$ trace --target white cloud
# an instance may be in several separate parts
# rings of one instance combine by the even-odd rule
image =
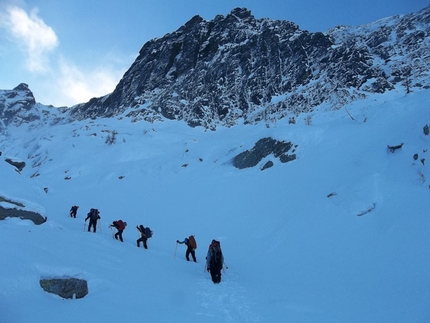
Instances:
[[[36,97],[36,101],[57,106],[70,106],[87,101],[94,97],[99,97],[111,93],[115,88],[129,64],[130,57],[125,58],[122,54],[103,53],[105,57],[100,57],[97,66],[78,65],[60,52],[60,48],[54,52],[59,45],[59,41],[54,30],[43,21],[38,15],[37,8],[28,13],[18,6],[2,7],[0,4],[0,28],[6,30],[9,40],[25,54],[25,65],[30,74],[25,76],[24,82],[29,84]]]
[[[112,92],[119,81],[124,71],[110,66],[96,67],[92,70],[84,72],[77,66],[63,58],[59,62],[59,68],[60,72],[56,83],[58,84],[60,93],[64,96],[64,101],[74,104],[85,102],[94,97],[99,97]]]
[[[1,24],[13,37],[24,51],[27,56],[27,68],[32,72],[45,72],[49,70],[49,53],[57,47],[59,42],[56,34],[53,29],[45,24],[44,21],[37,16],[37,10],[33,10],[29,15],[22,9],[18,7],[6,7],[6,13],[0,16]]]

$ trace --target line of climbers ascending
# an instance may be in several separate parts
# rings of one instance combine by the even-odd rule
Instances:
[[[221,271],[223,270],[224,260],[223,254],[221,249],[220,242],[216,240],[213,240],[209,246],[206,258],[205,268],[211,275],[212,281],[216,284],[220,283],[221,279]],[[189,236],[182,241],[176,240],[176,248],[178,244],[185,244],[187,247],[185,255],[186,260],[190,261],[189,257],[190,253],[194,262],[197,262],[195,251],[197,249],[197,245],[194,234]],[[144,248],[148,250],[147,240],[153,236],[153,233],[151,229],[141,224],[135,227],[139,232],[141,236],[140,238],[136,240],[137,247],[140,247],[140,243],[142,242]],[[93,232],[96,233],[97,222],[101,219],[99,209],[91,208],[85,219],[84,230],[86,221],[89,219],[88,231],[89,233],[92,226],[93,228]],[[120,220],[115,220],[109,226],[109,228],[116,228],[117,232],[112,236],[117,240],[123,241],[122,233],[127,226],[127,222]],[[75,205],[71,207],[70,214],[71,217],[76,218],[77,212],[79,206]],[[175,253],[174,258],[176,255],[176,250],[175,248]],[[228,269],[227,265],[225,269]]]

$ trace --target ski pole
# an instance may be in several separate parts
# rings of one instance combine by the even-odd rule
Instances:
[[[85,231],[86,226],[86,222],[84,221],[83,227],[83,231]]]
[[[176,245],[174,255],[174,260],[175,258],[178,244],[176,241]]]
[[[228,267],[226,263],[224,261],[223,265],[224,264],[226,269],[228,269]]]

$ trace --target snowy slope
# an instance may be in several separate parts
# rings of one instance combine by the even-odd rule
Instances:
[[[428,106],[430,91],[421,91],[398,97],[392,92],[346,106],[353,119],[344,110],[311,114],[311,126],[306,124],[304,115],[294,124],[279,122],[276,127],[240,126],[209,131],[170,121],[151,124],[144,122],[130,123],[127,118],[104,119],[51,126],[10,128],[8,137],[1,137],[0,196],[25,204],[27,209],[38,211],[49,218],[45,224],[38,226],[27,220],[8,219],[0,222],[0,259],[0,322],[335,322],[427,322],[430,316],[429,239],[430,170],[419,159],[429,159],[430,137],[423,134],[422,127],[430,121]],[[237,170],[229,163],[235,155],[252,147],[257,140],[267,136],[296,143],[298,160],[283,164],[272,158],[276,166],[262,172],[259,167]],[[89,284],[89,294],[82,300],[65,300],[43,291],[39,285],[39,278],[59,276],[85,278]],[[204,259],[208,245],[213,238],[221,240],[227,266],[221,284],[215,286],[204,271]],[[179,245],[174,259],[176,239],[182,239],[190,234],[196,234],[198,264],[185,262],[185,246]],[[100,209],[102,220],[97,234],[84,232],[84,216],[93,207]],[[155,232],[147,250],[136,248],[137,224],[148,226]],[[112,239],[108,224],[120,218],[128,222],[123,243]],[[2,160],[7,157],[24,160],[28,165],[20,174]],[[72,204],[80,205],[77,219],[68,218],[68,212]],[[107,145],[104,140],[113,131],[117,132],[115,145]],[[404,143],[403,148],[391,153],[386,146]],[[412,157],[416,152],[420,156],[416,162]],[[2,206],[11,207],[8,202],[0,202]]]

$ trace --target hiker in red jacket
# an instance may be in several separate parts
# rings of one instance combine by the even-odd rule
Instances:
[[[116,220],[118,221],[113,221],[113,223],[108,227],[114,227],[118,230],[116,234],[115,232],[114,238],[118,240],[118,237],[120,241],[123,242],[122,234],[127,225],[127,223],[122,221],[123,220]]]

